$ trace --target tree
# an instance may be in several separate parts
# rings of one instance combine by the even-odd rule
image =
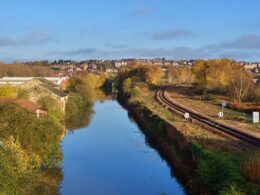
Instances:
[[[190,69],[185,67],[181,67],[183,68],[178,68],[176,72],[176,76],[177,82],[182,83],[188,83],[192,82],[192,73]]]
[[[207,60],[209,61],[200,60],[196,61],[192,69],[193,74],[194,74],[197,85],[199,88],[208,91],[213,91],[218,92],[225,93],[228,91],[229,85],[231,78],[231,73],[236,63],[236,62],[231,60],[225,59],[218,59],[214,60]]]
[[[170,83],[172,83],[174,80],[176,74],[176,70],[175,69],[172,65],[168,65],[167,68],[166,73],[167,81]]]
[[[90,86],[94,89],[98,89],[103,86],[107,78],[107,76],[103,74],[99,75],[93,74],[88,74],[83,78],[86,79],[86,82],[92,85]]]
[[[158,66],[148,65],[144,66],[143,66],[139,68],[139,77],[145,82],[149,84],[156,85],[159,83],[163,75],[164,74],[162,69]]]
[[[206,74],[206,85],[207,89],[222,92],[226,92],[228,89],[229,83],[231,78],[229,73],[233,71],[232,70],[236,62],[226,59],[223,59],[219,60],[211,60],[207,61],[208,65],[207,71]]]
[[[87,100],[89,104],[91,104],[93,100],[93,90],[89,83],[84,79],[80,77],[76,76],[69,78],[69,83],[67,89],[68,92],[70,92],[79,94],[85,98],[86,102]]]
[[[229,86],[229,91],[231,96],[235,102],[241,102],[248,94],[249,90],[252,86],[253,85],[252,78],[253,80],[252,75],[251,75],[245,71],[243,67],[239,65],[235,65],[232,70],[231,73],[231,78]]]
[[[32,65],[28,65],[16,63],[11,63],[13,64],[0,64],[0,77],[9,76],[35,76],[39,77],[46,76],[53,76],[54,74],[54,73],[51,68],[50,68],[46,66],[41,66],[33,64]]]
[[[128,79],[125,79],[122,85],[122,86],[124,93],[125,93],[129,94],[131,91],[132,82],[131,78],[126,78]]]

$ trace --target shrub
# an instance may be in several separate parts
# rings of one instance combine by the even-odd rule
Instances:
[[[27,112],[26,110],[11,104],[0,104],[0,139],[2,142],[0,146],[0,194],[27,194],[20,192],[23,188],[35,182],[35,176],[40,172],[39,168],[47,167],[51,167],[59,163],[61,159],[60,140],[62,132],[60,124],[55,122],[48,117],[38,120],[34,114]]]
[[[240,185],[243,180],[243,178],[240,172],[239,168],[229,157],[219,154],[207,151],[204,151],[202,154],[201,159],[199,159],[198,168],[197,166],[196,174],[196,178],[198,182],[202,184],[209,190],[215,192],[226,191],[224,190],[230,189],[230,186],[236,185]]]
[[[260,111],[260,104],[255,104],[245,103],[241,103],[229,102],[228,105],[228,107],[234,110],[237,110],[243,112],[249,113],[253,111]]]
[[[223,195],[241,195],[241,192],[240,191],[236,186],[232,185],[230,186],[229,187],[229,188],[225,190],[219,192],[221,193],[218,194]]]
[[[208,93],[204,95],[203,98],[205,101],[210,101],[214,99],[214,96],[211,94]]]

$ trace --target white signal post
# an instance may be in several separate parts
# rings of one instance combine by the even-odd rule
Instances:
[[[259,112],[253,112],[253,121],[254,125],[255,123],[259,123]]]

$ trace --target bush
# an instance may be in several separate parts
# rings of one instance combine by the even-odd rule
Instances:
[[[138,86],[134,86],[136,87],[132,88],[131,93],[131,97],[133,97],[134,98],[139,96],[141,92],[140,88]]]
[[[205,101],[210,101],[214,99],[214,96],[211,94],[208,93],[204,95],[203,98]]]
[[[21,192],[21,190],[35,181],[35,177],[43,167],[51,167],[57,165],[60,161],[62,156],[60,148],[60,141],[62,132],[61,125],[56,121],[55,123],[49,116],[43,119],[38,119],[34,114],[30,113],[26,110],[11,104],[0,104],[0,160],[0,194],[26,194]]]
[[[232,186],[240,185],[244,181],[239,169],[239,167],[233,162],[231,158],[228,157],[221,154],[219,154],[207,151],[202,151],[196,171],[196,178],[197,182],[203,185],[209,190],[215,192],[219,192],[229,190],[231,185]]]
[[[242,112],[250,113],[254,111],[260,111],[260,104],[255,104],[245,103],[241,103],[229,102],[228,105],[229,108],[235,110]]]
[[[231,185],[232,186],[228,186],[230,187],[226,190],[222,191],[221,190],[219,194],[222,195],[240,195],[241,193],[239,189],[235,186]]]

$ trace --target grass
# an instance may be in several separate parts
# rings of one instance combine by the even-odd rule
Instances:
[[[237,146],[237,144],[233,145],[229,139],[223,138],[223,136],[214,134],[211,132],[203,129],[192,123],[187,122],[183,119],[174,115],[165,108],[155,102],[154,97],[154,92],[143,86],[136,84],[134,96],[130,97],[130,102],[138,104],[138,107],[142,108],[146,108],[151,111],[148,118],[155,118],[151,124],[157,126],[158,128],[162,126],[162,120],[169,122],[181,132],[190,143],[197,143],[198,145],[197,150],[193,150],[193,153],[196,157],[198,163],[198,167],[196,171],[196,177],[198,182],[206,187],[206,189],[213,192],[217,192],[221,194],[240,194],[240,188],[246,192],[251,189],[255,189],[255,187],[248,187],[243,176],[244,175],[247,179],[251,177],[255,181],[258,176],[256,173],[252,174],[251,173],[259,162],[252,160],[251,156],[245,156],[249,150]],[[233,117],[240,117],[239,113],[235,112],[228,112]],[[170,147],[173,152],[177,147]],[[160,120],[155,120],[158,115]],[[253,156],[258,152],[252,152]],[[164,130],[164,128],[159,128],[162,130]],[[243,156],[245,157],[243,161]]]
[[[130,102],[136,102],[143,107],[147,108],[159,116],[166,121],[167,121],[177,128],[189,141],[197,141],[205,147],[209,149],[218,152],[222,152],[224,147],[226,151],[232,153],[234,152],[239,154],[245,152],[231,142],[222,136],[215,134],[210,131],[206,130],[195,124],[186,121],[181,117],[175,115],[171,112],[157,103],[154,98],[155,94],[155,91],[149,90],[146,85],[146,89],[141,88],[138,92],[143,92],[139,94],[135,94],[135,96],[130,98]],[[136,86],[141,86],[140,84]]]

